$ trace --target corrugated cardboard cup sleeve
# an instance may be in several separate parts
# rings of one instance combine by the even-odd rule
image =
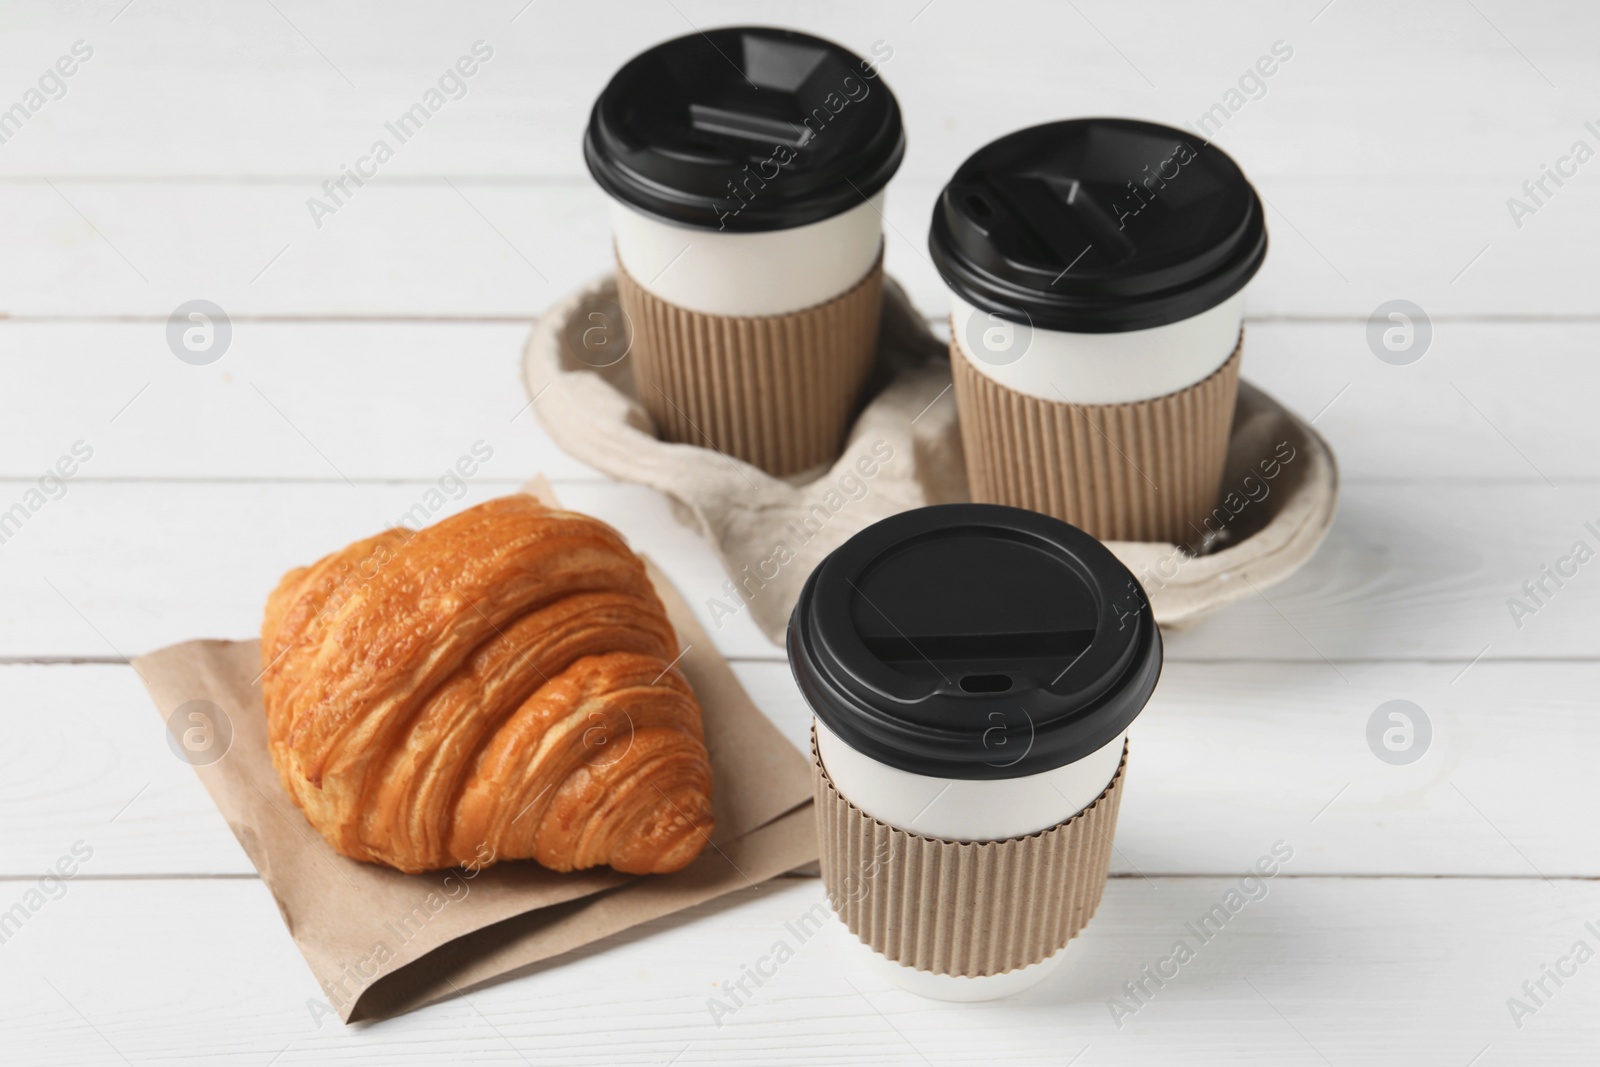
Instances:
[[[832,908],[854,935],[878,953],[905,966],[942,975],[974,977],[996,975],[1037,963],[1060,951],[1091,919],[1103,897],[1127,759],[1127,746],[1113,780],[1089,806],[1055,827],[1024,837],[992,842],[957,842],[920,836],[885,824],[856,807],[837,791],[818,757],[813,736],[812,755],[822,874]]]
[[[1112,404],[1078,404],[1041,398],[1010,389],[979,371],[952,340],[951,362],[970,488],[974,501],[1011,505],[1046,513],[1076,526],[1102,540],[1171,542],[1180,545],[1198,542],[1204,533],[1203,520],[1217,504],[1237,398],[1242,335],[1224,365],[1197,384],[1150,400]]]
[[[637,397],[651,415],[663,440],[711,448],[750,463],[779,478],[833,463],[842,448],[877,349],[883,278],[881,251],[878,261],[856,285],[830,301],[787,314],[749,317],[713,315],[692,311],[660,299],[617,264],[618,299],[634,330],[631,354]]]

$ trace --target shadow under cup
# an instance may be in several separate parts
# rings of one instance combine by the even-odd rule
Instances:
[[[633,327],[632,367],[638,396],[665,440],[713,448],[781,477],[817,469],[838,458],[875,356],[881,302],[883,189],[901,162],[905,143],[898,103],[878,75],[877,64],[829,42],[792,31],[746,27],[691,34],[649,49],[622,67],[597,99],[585,139],[585,157],[592,175],[612,199],[619,300]]]
[[[1220,490],[1237,393],[1244,288],[1263,262],[1267,244],[1261,201],[1241,171],[1221,150],[1170,127],[1125,119],[1080,119],[1024,129],[987,145],[965,161],[939,196],[930,232],[930,252],[951,293],[951,361],[973,499],[1042,510],[1106,540],[1195,542]]]
[[[957,504],[908,511],[870,526],[829,555],[808,579],[791,618],[787,648],[794,677],[814,714],[813,755],[822,872],[831,905],[877,969],[914,992],[941,999],[978,1000],[1008,995],[1045,977],[1096,910],[1105,886],[1127,758],[1126,734],[1156,685],[1163,659],[1160,635],[1137,581],[1106,547],[1074,527],[1039,513],[997,505]]]

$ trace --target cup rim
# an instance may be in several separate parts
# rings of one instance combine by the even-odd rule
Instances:
[[[1100,117],[1063,120],[1021,129],[988,143],[966,159],[941,191],[932,213],[928,241],[931,260],[950,290],[977,308],[1032,327],[1079,333],[1120,333],[1171,324],[1198,315],[1226,301],[1245,287],[1264,263],[1268,242],[1261,199],[1237,163],[1221,149],[1176,128],[1135,119]],[[1179,145],[1207,173],[1214,186],[1226,192],[1235,217],[1223,220],[1223,233],[1215,232],[1214,220],[1190,210],[1190,243],[1179,257],[1140,264],[1137,245],[1130,242],[1120,260],[1074,269],[1076,257],[1093,249],[1050,249],[1067,267],[1058,273],[1005,257],[993,245],[991,235],[1005,217],[981,224],[972,191],[996,180],[1078,184],[1073,174],[1049,172],[1062,166],[1052,154],[1076,147],[1087,157],[1092,145],[1104,155],[1120,140],[1127,146],[1171,139],[1176,160]],[[1040,221],[1030,222],[1034,243],[1046,241]],[[1078,172],[1093,174],[1093,162],[1079,162]],[[1170,220],[1161,231],[1168,236],[1174,231]]]
[[[797,600],[787,634],[788,659],[798,686],[815,716],[850,747],[888,766],[930,777],[970,780],[1020,778],[1078,761],[1125,731],[1147,704],[1161,672],[1163,643],[1147,601],[1134,575],[1101,543],[1070,524],[1036,512],[991,504],[949,504],[904,511],[857,533],[823,560],[807,579]],[[983,654],[995,667],[965,674],[972,657],[958,646],[946,655],[933,644],[946,638],[925,635],[863,638],[852,620],[857,598],[870,599],[859,586],[898,551],[946,538],[992,538],[1014,559],[1041,558],[1040,578],[1056,589],[1082,590],[1078,616],[1093,619],[1093,630],[1074,631],[1071,640],[1088,642],[1077,652],[1061,631],[1037,631],[1029,640],[1049,642],[1048,650],[1022,648],[1014,634],[978,635],[975,640],[1000,647],[1010,641],[1019,651]],[[897,653],[869,647],[869,641],[898,648],[901,639],[915,651],[922,640],[946,666],[926,657],[940,678],[914,677],[892,667],[886,657]],[[982,583],[994,578],[1015,584],[1018,573],[973,559],[960,580]],[[967,687],[968,680],[1004,677],[1009,687],[993,691]],[[1048,623],[1019,611],[1006,621],[1025,628]],[[1045,663],[1052,674],[1059,657],[1071,659],[1052,680],[1035,673]],[[874,609],[899,613],[893,602]]]
[[[596,100],[583,138],[584,159],[591,174],[607,195],[647,215],[680,225],[726,232],[762,232],[792,228],[830,218],[866,201],[885,186],[904,160],[905,133],[899,104],[874,63],[833,42],[787,28],[736,25],[687,34],[645,49],[618,69]],[[662,143],[652,143],[649,123],[634,113],[639,81],[650,76],[652,65],[688,61],[727,79],[729,98],[741,96],[750,76],[734,59],[751,39],[813,50],[840,75],[840,86],[821,95],[809,112],[801,103],[804,132],[791,135],[796,144],[785,146],[781,129],[772,135],[773,173],[749,173],[749,153],[716,153],[716,135],[706,134],[694,152],[677,143],[685,130],[659,122]],[[782,148],[791,162],[821,144],[829,154],[815,157],[816,167],[786,170],[778,154]],[[672,86],[683,94],[683,112],[692,113],[693,102],[680,84]],[[832,114],[812,131],[810,116]],[[822,102],[829,99],[846,101],[836,110]],[[845,83],[852,80],[862,91],[857,98]],[[748,201],[735,193],[737,187],[753,193]],[[658,99],[666,89],[648,94]]]

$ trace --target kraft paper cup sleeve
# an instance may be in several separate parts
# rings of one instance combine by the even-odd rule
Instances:
[[[950,353],[970,489],[975,501],[1012,505],[1046,513],[1078,527],[1104,541],[1170,542],[1181,546],[1198,540],[1204,532],[1203,521],[1216,505],[1227,458],[1237,396],[1243,333],[1224,364],[1200,383],[1150,400],[1112,404],[1079,404],[1041,398],[1010,389],[977,370],[952,339]]]
[[[779,479],[709,449],[661,441],[652,420],[636,398],[628,360],[598,367],[579,339],[591,324],[619,318],[614,275],[608,272],[557,300],[530,331],[524,350],[521,397],[553,441],[571,456],[611,477],[657,490],[671,499],[679,515],[705,539],[736,586],[756,572],[763,582],[750,597],[730,597],[707,608],[716,616],[747,612],[774,644],[781,645],[798,592],[815,564],[858,530],[908,508],[970,500],[946,341],[937,338],[892,277],[886,277],[878,353],[865,404],[833,469],[805,484]],[[1215,508],[1201,520],[1207,532],[1221,532],[1202,555],[1168,541],[1112,541],[1108,545],[1143,582],[1153,611],[1162,627],[1186,626],[1283,581],[1310,562],[1335,522],[1339,465],[1328,443],[1308,422],[1266,392],[1240,379],[1226,467]],[[782,543],[794,555],[771,579],[755,570]],[[859,465],[875,447],[885,460],[863,473]]]
[[[828,302],[785,314],[749,317],[714,315],[688,310],[659,298],[627,273],[619,258],[616,275],[619,301],[633,328],[631,359],[637,396],[654,420],[663,440],[713,448],[782,478],[831,464],[841,452],[877,350],[883,287],[882,251],[876,263],[854,286]]]
[[[1062,949],[1092,918],[1104,894],[1127,759],[1127,744],[1113,780],[1087,808],[1054,827],[1028,836],[993,842],[958,842],[920,836],[885,824],[857,808],[836,789],[819,759],[813,732],[812,759],[823,880],[834,911],[859,940],[888,959],[915,969],[945,975],[974,977],[996,975],[1038,963]]]
[[[133,662],[163,719],[186,702],[205,699],[223,711],[232,727],[232,741],[222,758],[194,769],[255,867],[331,1006],[345,1022],[397,1015],[543,963],[571,950],[805,865],[818,857],[807,762],[754,705],[670,581],[647,560],[647,568],[686,653],[677,664],[698,695],[713,773],[713,807],[718,825],[710,843],[686,869],[672,874],[637,877],[602,868],[560,874],[528,861],[507,861],[475,872],[458,869],[413,875],[339,856],[315,831],[283,788],[270,760],[259,683],[261,659],[258,641],[191,641],[142,656]],[[530,490],[553,505],[549,486],[541,478]]]

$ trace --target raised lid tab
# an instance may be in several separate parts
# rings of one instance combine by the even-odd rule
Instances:
[[[794,675],[817,717],[845,742],[885,764],[921,774],[966,780],[1017,777],[1065,765],[1093,752],[1123,732],[1149,699],[1162,664],[1160,635],[1136,579],[1106,547],[1076,528],[1038,513],[994,505],[962,504],[916,509],[877,523],[837,548],[807,579],[791,620],[787,645]]]
[[[877,64],[825,40],[781,28],[733,27],[686,35],[644,51],[618,70],[595,104],[584,140],[585,159],[593,176],[610,195],[644,213],[683,225],[736,232],[771,231],[819,221],[855,207],[884,187],[903,159],[905,141],[898,104],[878,73]]]
[[[1207,311],[1240,290],[1260,268],[1268,243],[1260,199],[1232,158],[1186,131],[1137,120],[1097,118],[1057,122],[1018,131],[983,147],[964,162],[943,191],[934,209],[929,245],[936,266],[952,290],[978,308],[1042,328],[1076,332],[1119,332],[1168,324]]]

